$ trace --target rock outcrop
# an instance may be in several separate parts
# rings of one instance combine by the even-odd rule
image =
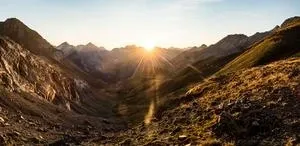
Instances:
[[[92,114],[96,107],[101,107],[101,104],[97,106],[91,104],[84,105],[85,101],[93,99],[96,100],[97,96],[93,94],[92,89],[86,81],[75,75],[70,74],[61,69],[58,65],[54,64],[47,60],[41,57],[35,55],[7,37],[2,37],[1,35],[0,40],[0,63],[1,74],[0,76],[1,86],[8,90],[12,92],[23,92],[37,96],[46,100],[56,105],[58,105],[70,110],[81,113]],[[98,104],[101,100],[99,98]],[[97,114],[96,112],[93,114]]]

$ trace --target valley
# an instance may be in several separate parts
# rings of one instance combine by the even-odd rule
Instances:
[[[205,146],[232,145],[295,145],[300,143],[300,47],[300,17],[296,16],[285,20],[282,24],[264,32],[254,32],[254,35],[234,34],[229,35],[212,45],[204,45],[186,48],[171,48],[155,47],[152,51],[136,45],[131,45],[107,50],[103,47],[99,47],[91,43],[76,46],[65,42],[57,46],[52,45],[38,33],[16,18],[10,18],[0,24],[0,145],[175,145],[201,145]]]

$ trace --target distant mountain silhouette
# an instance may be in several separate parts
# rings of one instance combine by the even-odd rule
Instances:
[[[102,47],[97,47],[91,43],[86,45],[82,45],[74,46],[67,43],[63,43],[56,48],[61,51],[65,53],[63,54],[65,60],[69,60],[75,64],[81,69],[95,77],[97,77],[109,82],[110,81],[117,81],[121,79],[126,79],[132,77],[135,71],[139,73],[142,70],[136,70],[137,67],[141,60],[146,61],[148,56],[143,48],[133,45],[126,46],[122,48],[115,48],[109,52]],[[157,72],[159,71],[163,71],[163,65],[169,65],[167,60],[170,60],[177,55],[183,51],[176,49],[172,49],[156,48],[154,53],[157,58],[156,67]],[[143,67],[144,69],[146,64],[150,70],[150,62],[148,63],[143,62]],[[139,75],[143,76],[143,72]]]

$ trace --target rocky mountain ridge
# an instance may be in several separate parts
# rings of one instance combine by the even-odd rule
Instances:
[[[10,18],[5,21],[0,23],[0,34],[4,36],[8,36],[9,37],[18,43],[22,46],[28,49],[34,54],[49,57],[53,57],[54,51],[55,53],[55,48],[41,36],[35,31],[26,26],[24,23],[19,20],[15,18]]]
[[[237,53],[242,52],[245,50],[252,44],[259,41],[271,33],[270,31],[267,32],[257,33],[249,37],[243,34],[235,34],[229,35],[225,37],[215,44],[212,45],[200,50],[191,52],[187,51],[172,59],[172,63],[177,65],[178,69],[187,67],[193,63],[197,62],[198,61],[204,60],[210,57],[214,57],[217,58],[230,55]]]
[[[92,44],[88,44],[86,49],[77,49],[73,46],[65,42],[56,49],[40,36],[22,23],[14,19],[9,19],[0,25],[0,145],[38,145],[99,145],[103,144],[112,145],[196,145],[200,144],[209,145],[282,145],[288,144],[295,145],[299,143],[299,110],[298,106],[300,65],[299,56],[299,21],[296,17],[287,20],[279,27],[270,32],[258,33],[250,37],[243,35],[229,35],[214,45],[208,47],[203,45],[184,52],[174,49],[157,48],[151,52],[146,52],[143,48],[133,45],[115,49],[109,51],[98,49]],[[99,80],[107,79],[107,83],[92,82]],[[175,58],[184,59],[184,61],[174,60]],[[69,54],[65,57],[63,50]],[[182,56],[192,57],[186,59]],[[227,71],[218,73],[224,69]]]

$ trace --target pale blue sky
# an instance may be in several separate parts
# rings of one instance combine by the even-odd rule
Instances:
[[[46,39],[55,46],[65,41],[75,45],[91,42],[109,49],[122,46],[129,44],[135,44],[142,45],[148,42],[154,42],[157,46],[168,47],[172,46],[179,47],[185,47],[204,44],[211,44],[216,42],[228,34],[243,33],[250,36],[256,32],[269,30],[279,24],[288,17],[300,15],[300,0],[0,0],[1,4],[0,9],[0,18],[3,22],[6,18],[12,17],[16,17],[32,28],[36,30]]]

